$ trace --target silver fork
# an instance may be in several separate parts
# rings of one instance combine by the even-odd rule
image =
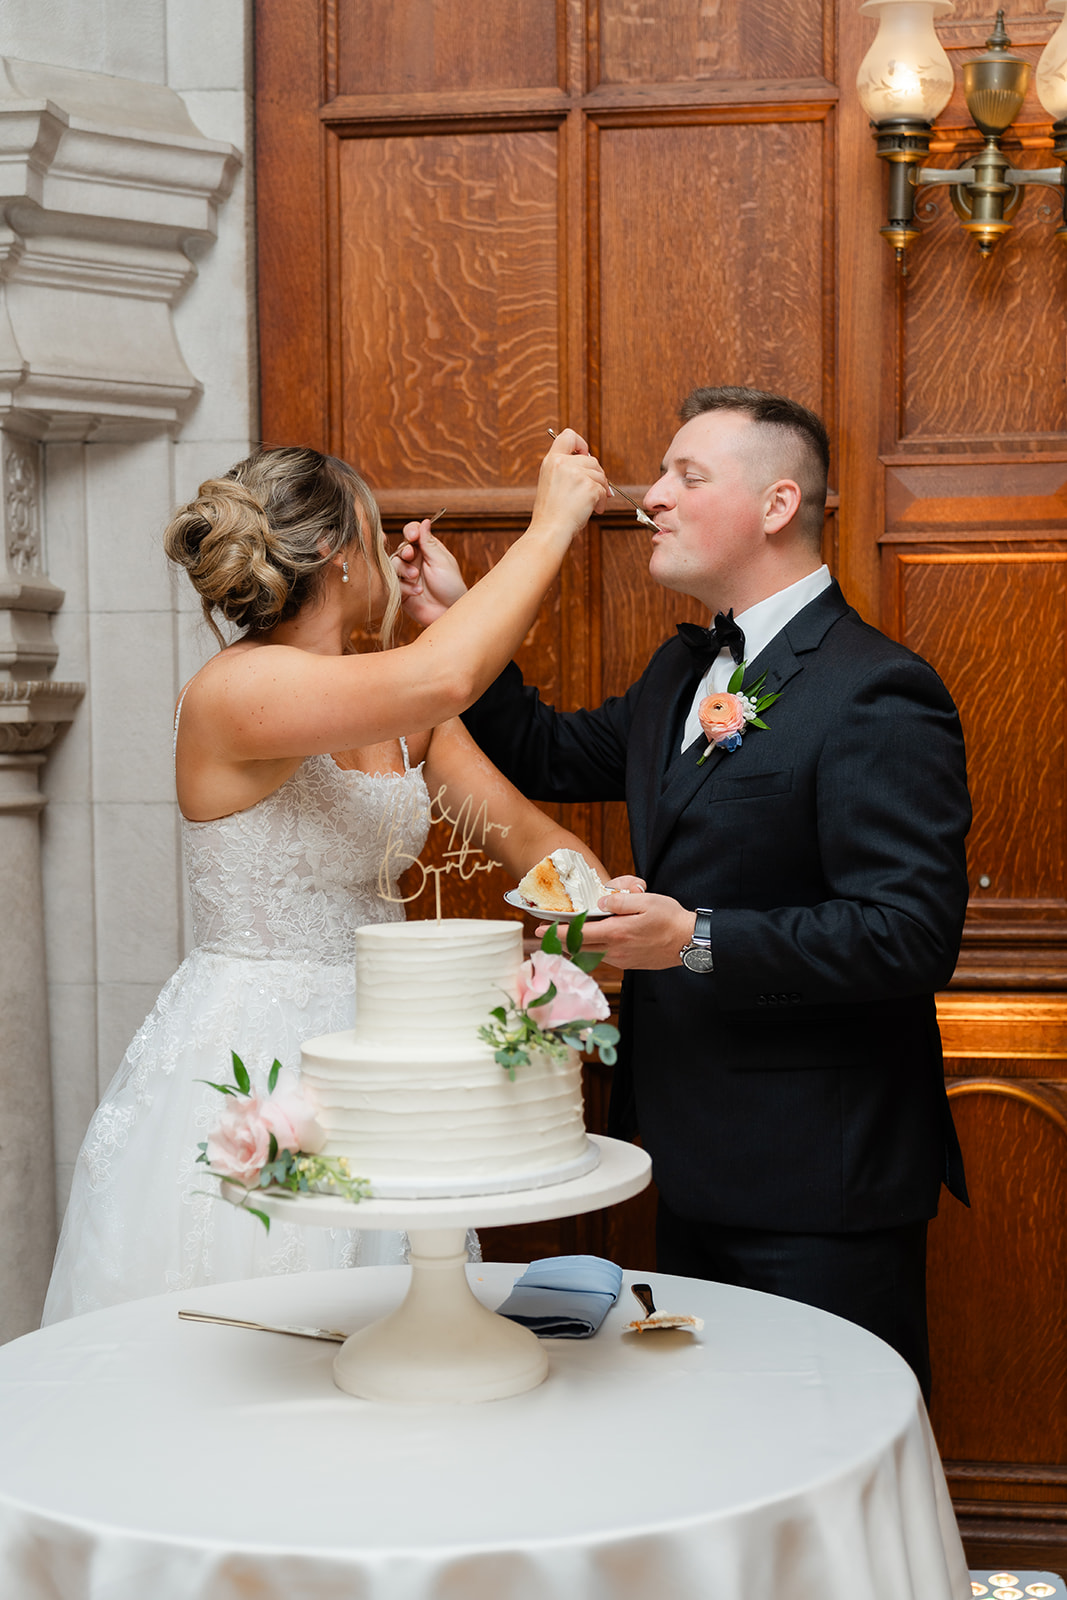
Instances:
[[[640,504],[619,487],[609,482],[609,488],[616,494],[625,500],[634,508],[637,520],[657,531],[662,531]],[[551,438],[555,439],[559,436],[553,429],[548,428],[548,432]]]

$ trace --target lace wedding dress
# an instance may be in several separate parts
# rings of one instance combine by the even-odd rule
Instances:
[[[223,1097],[199,1080],[232,1082],[231,1049],[244,1060],[256,1088],[264,1091],[273,1059],[299,1070],[301,1041],[352,1026],[354,1011],[354,934],[365,923],[404,920],[395,885],[380,881],[385,862],[415,858],[426,842],[430,805],[421,768],[410,768],[405,744],[403,776],[341,770],[328,755],[310,757],[280,789],[246,811],[210,823],[183,821],[185,856],[195,917],[195,948],[166,986],[136,1036],[91,1122],[80,1153],[44,1312],[44,1323],[141,1296],[252,1276],[405,1260],[403,1234],[323,1229],[273,1222],[268,1234],[257,1219],[211,1196],[218,1186],[197,1163],[198,1149],[223,1109]]]

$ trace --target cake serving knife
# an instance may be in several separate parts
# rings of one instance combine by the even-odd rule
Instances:
[[[178,1317],[183,1320],[237,1327],[255,1331],[264,1331],[318,1340],[328,1342],[343,1343],[350,1336],[343,1332],[311,1327],[267,1324],[255,1321],[215,1315],[193,1310],[178,1310]]]

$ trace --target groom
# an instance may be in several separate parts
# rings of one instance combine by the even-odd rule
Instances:
[[[612,919],[587,928],[587,943],[624,971],[621,1066],[612,1093],[611,1132],[639,1136],[651,1154],[659,1192],[658,1269],[783,1294],[846,1317],[874,1331],[904,1355],[929,1394],[925,1298],[926,1229],[943,1183],[965,1200],[962,1165],[945,1092],[934,996],[954,972],[968,892],[964,848],[970,817],[961,729],[949,694],[929,665],[860,620],[820,560],[828,459],[826,428],[811,411],[781,396],[733,387],[695,390],[644,505],[655,521],[649,570],[656,583],[699,600],[718,624],[711,636],[689,625],[660,647],[635,685],[593,711],[554,712],[511,666],[465,718],[478,743],[529,797],[552,801],[627,800],[635,866],[649,892],[611,898]],[[753,707],[728,699],[738,662],[745,663],[742,693],[779,696],[731,736],[727,729]]]

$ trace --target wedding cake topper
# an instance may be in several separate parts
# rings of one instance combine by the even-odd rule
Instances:
[[[463,882],[469,881],[478,873],[501,867],[503,863],[490,857],[485,846],[492,831],[506,838],[511,827],[490,821],[486,801],[475,807],[473,795],[468,794],[453,814],[446,802],[446,785],[441,785],[430,801],[430,826],[445,824],[451,828],[443,865],[429,865],[403,848],[402,820],[394,813],[385,817],[379,830],[384,839],[378,877],[378,898],[395,903],[407,903],[421,895],[430,877],[434,882],[436,920],[441,921],[441,878],[455,872]],[[393,892],[393,884],[409,868],[419,870],[418,884],[411,893],[404,895]]]

